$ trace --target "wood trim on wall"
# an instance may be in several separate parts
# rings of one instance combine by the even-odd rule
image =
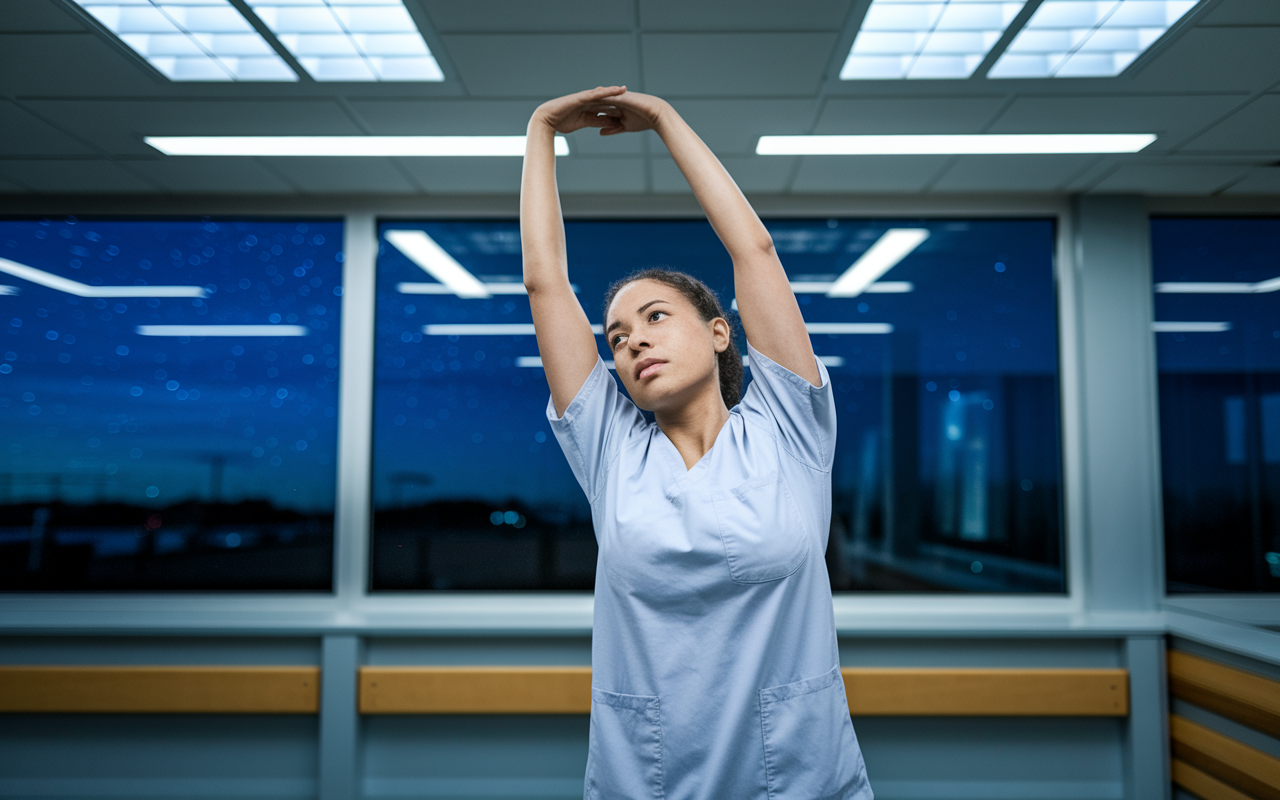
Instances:
[[[1190,793],[1204,800],[1254,800],[1254,799],[1186,762],[1176,758],[1171,760],[1171,770],[1173,783]]]
[[[1274,736],[1280,738],[1280,682],[1184,652],[1170,651],[1168,655],[1168,671],[1170,690],[1173,696]]]
[[[1185,762],[1230,786],[1260,800],[1280,800],[1280,759],[1177,715],[1170,715],[1170,733],[1174,757]]]
[[[319,709],[320,668],[304,666],[0,666],[0,713],[223,713],[316,714]]]

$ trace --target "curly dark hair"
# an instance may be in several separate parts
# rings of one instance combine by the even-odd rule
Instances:
[[[677,290],[693,304],[703,322],[708,322],[716,318],[724,318],[730,327],[730,339],[728,347],[717,355],[720,389],[726,407],[731,408],[741,400],[744,374],[742,357],[733,340],[737,327],[736,320],[725,312],[715,292],[701,280],[683,272],[662,268],[646,268],[631,273],[611,284],[604,295],[604,316],[607,320],[608,311],[615,297],[622,288],[636,280],[652,280],[669,286]]]

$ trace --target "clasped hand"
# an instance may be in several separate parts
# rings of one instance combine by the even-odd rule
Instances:
[[[657,128],[666,102],[655,96],[627,91],[625,86],[610,86],[574,93],[545,102],[535,111],[532,121],[539,121],[550,126],[558,133],[565,134],[587,127],[599,128],[602,136]]]

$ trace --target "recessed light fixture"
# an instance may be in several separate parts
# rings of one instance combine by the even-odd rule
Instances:
[[[444,81],[444,75],[423,39],[417,26],[401,0],[246,0],[253,11],[316,81]]]
[[[755,152],[760,155],[957,155],[1123,153],[1137,152],[1156,140],[1156,134],[979,134],[975,135],[809,135],[761,136]]]
[[[1119,74],[1197,4],[1199,0],[1045,0],[988,73],[989,78],[1110,77]]]
[[[337,157],[479,157],[524,156],[526,136],[147,136],[143,141],[167,155],[178,156],[314,156]],[[556,155],[563,156],[569,153],[567,142],[563,137],[556,137],[554,146]]]
[[[75,0],[75,2],[172,81],[298,81],[298,76],[228,0]]]
[[[961,79],[969,77],[981,63],[1025,4],[1025,0],[874,0],[868,10],[840,75],[841,80],[894,79]]]

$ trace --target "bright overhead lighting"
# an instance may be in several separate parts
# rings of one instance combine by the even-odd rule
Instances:
[[[306,326],[290,325],[144,325],[136,326],[135,333],[145,336],[178,337],[296,337],[309,335],[309,330]]]
[[[1218,294],[1256,294],[1280,291],[1280,277],[1254,283],[1244,282],[1163,282],[1155,284],[1155,293]]]
[[[1024,0],[873,0],[840,74],[842,80],[906,79],[960,79],[970,77],[1025,4]]]
[[[1110,77],[1119,74],[1197,4],[1198,0],[1045,0],[988,73],[989,78]]]
[[[412,230],[392,230],[385,233],[386,240],[417,265],[456,295],[463,298],[487,298],[492,296],[486,286],[424,232]]]
[[[172,81],[298,81],[298,76],[228,0],[74,0],[84,9]]]
[[[761,136],[755,152],[760,155],[957,155],[1123,153],[1137,152],[1156,140],[1156,134],[979,134],[975,135],[797,135]]]
[[[928,229],[906,228],[890,228],[858,258],[831,286],[827,292],[828,297],[850,298],[858,296],[880,277],[895,266],[930,236]]]
[[[143,141],[167,155],[178,156],[313,156],[336,157],[507,157],[524,155],[526,137],[522,136],[146,136]],[[556,155],[563,156],[569,153],[567,142],[563,137],[556,137],[554,146]]]
[[[1153,322],[1151,327],[1153,332],[1160,333],[1212,333],[1229,331],[1232,327],[1232,323],[1228,322],[1168,321],[1164,322]]]
[[[58,291],[80,297],[90,298],[187,297],[203,298],[208,296],[206,290],[199,286],[91,286],[32,267],[9,260],[0,258],[0,272]]]
[[[401,0],[246,0],[254,12],[316,81],[444,81],[444,75],[423,39],[417,26]]]

